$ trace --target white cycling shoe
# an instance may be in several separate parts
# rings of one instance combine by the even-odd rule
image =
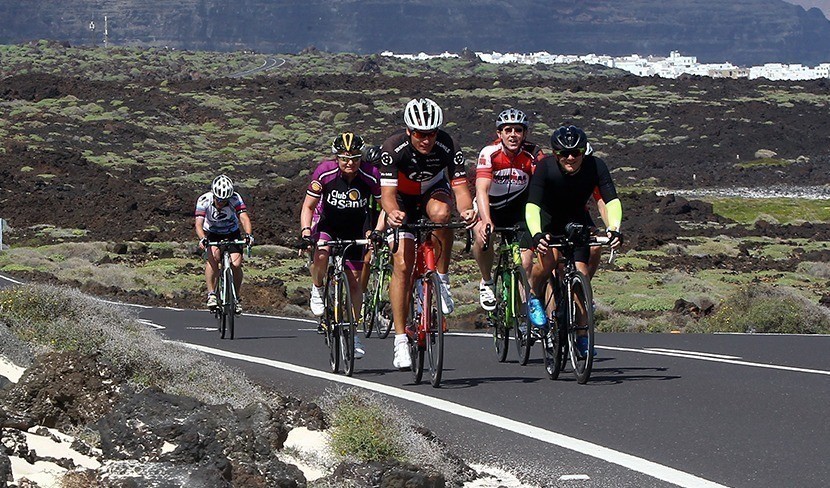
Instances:
[[[494,284],[491,280],[488,284],[488,282],[481,281],[479,286],[480,292],[480,303],[482,307],[485,311],[491,311],[495,310],[496,306],[496,300],[494,288]]]
[[[398,369],[407,369],[412,367],[411,359],[409,350],[409,346],[407,342],[395,343],[394,349],[393,366]]]
[[[312,285],[310,301],[310,308],[312,312],[315,316],[322,316],[324,312],[324,304],[322,294],[322,289]]]
[[[354,359],[362,359],[365,355],[365,349],[359,337],[355,336],[354,341]]]

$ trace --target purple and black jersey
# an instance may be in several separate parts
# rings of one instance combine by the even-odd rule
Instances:
[[[313,216],[313,224],[318,232],[324,231],[333,236],[344,238],[363,238],[362,234],[368,229],[371,197],[380,199],[379,170],[369,162],[362,162],[354,179],[350,182],[344,178],[336,161],[328,160],[320,163],[315,170],[307,189],[307,195],[320,199]]]

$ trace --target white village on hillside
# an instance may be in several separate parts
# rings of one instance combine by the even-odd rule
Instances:
[[[606,66],[623,70],[639,76],[657,76],[667,78],[676,78],[682,75],[694,75],[727,78],[747,78],[751,79],[764,78],[771,80],[807,80],[825,78],[830,78],[830,63],[822,63],[813,68],[799,64],[768,63],[761,66],[739,67],[728,62],[713,64],[698,63],[695,56],[683,56],[677,51],[672,51],[668,57],[642,56],[636,54],[620,57],[593,54],[581,55],[550,54],[546,52],[530,53],[490,53],[476,52],[475,54],[484,62],[499,64],[513,63],[528,64],[565,64],[579,62]],[[446,52],[438,55],[422,54],[397,54],[387,51],[381,55],[410,59],[427,59],[437,57],[458,57],[460,55]]]

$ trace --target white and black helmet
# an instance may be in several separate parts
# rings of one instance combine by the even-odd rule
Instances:
[[[411,99],[407,104],[404,111],[404,121],[408,129],[420,131],[432,131],[437,129],[442,125],[443,119],[443,115],[442,110],[438,104],[427,98]]]
[[[224,200],[229,199],[234,193],[233,181],[227,175],[218,175],[213,181],[211,187],[212,193],[217,199]]]
[[[528,123],[526,114],[520,110],[512,108],[503,111],[499,114],[496,120],[496,128],[500,130],[504,125],[513,124],[517,124],[522,125],[526,130],[528,127]]]

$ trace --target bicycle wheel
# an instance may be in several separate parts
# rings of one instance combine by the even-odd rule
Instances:
[[[426,335],[425,340],[426,350],[429,360],[429,366],[432,386],[436,388],[440,387],[443,369],[444,347],[444,320],[442,308],[439,279],[436,272],[429,272],[424,282],[424,312],[426,320]]]
[[[324,293],[324,311],[323,320],[325,320],[324,328],[325,328],[326,343],[329,349],[329,357],[330,369],[332,373],[339,373],[340,352],[339,329],[337,323],[338,319],[335,310],[336,300],[332,275],[329,273],[326,283]]]
[[[512,326],[514,333],[519,360],[520,365],[526,365],[529,359],[531,348],[533,344],[532,337],[532,327],[527,310],[527,299],[530,288],[525,269],[520,266],[516,266],[512,271],[515,289],[513,296],[513,310],[514,320]]]
[[[218,323],[218,327],[220,334],[220,339],[225,339],[226,335],[226,316],[224,304],[225,288],[225,282],[224,273],[221,273],[219,279],[216,292],[217,290],[218,292],[216,296],[217,300],[217,306],[213,309]]]
[[[370,338],[374,329],[375,321],[375,317],[377,313],[378,293],[380,273],[376,268],[374,263],[376,258],[374,256],[372,259],[371,271],[366,290],[365,290],[361,313],[362,329],[365,337]]]
[[[490,314],[491,325],[493,326],[493,332],[494,348],[499,362],[505,362],[509,347],[509,330],[513,323],[508,324],[508,315],[510,315],[511,323],[513,318],[512,312],[509,313],[511,294],[511,287],[510,274],[503,271],[497,267],[495,274],[496,278],[494,288],[495,288],[496,308]]]
[[[235,307],[235,303],[236,299],[233,278],[233,272],[231,268],[225,269],[225,295],[223,298],[223,304],[227,334],[230,340],[234,340]]]
[[[418,291],[423,289],[422,278],[415,278],[413,285],[410,312],[410,323],[406,330],[409,337],[409,347],[414,384],[419,384],[423,377],[425,354],[425,347],[420,339],[421,329],[421,317],[423,309],[423,299]]]
[[[561,372],[564,368],[567,357],[567,327],[564,322],[557,319],[563,315],[559,314],[555,314],[556,319],[552,318],[548,329],[543,336],[543,356],[545,368],[548,375],[551,380],[556,380]],[[549,282],[548,286],[552,288],[553,297],[552,299],[557,305],[557,310],[562,310],[563,304],[561,288],[556,278],[552,278]]]
[[[385,339],[390,334],[393,325],[391,304],[389,300],[389,287],[391,272],[391,268],[387,266],[383,271],[381,279],[381,285],[376,306],[374,318],[375,322],[375,329],[380,339]]]
[[[341,272],[337,281],[339,290],[338,294],[339,298],[337,305],[339,310],[338,315],[338,323],[340,347],[340,352],[343,363],[344,373],[348,376],[353,375],[354,365],[354,338],[356,331],[356,324],[354,318],[354,312],[349,285],[346,274]]]
[[[577,271],[569,280],[568,319],[569,323],[568,335],[571,363],[576,377],[579,384],[585,384],[591,375],[593,360],[594,334],[594,319],[592,307],[592,291],[588,277]],[[578,337],[587,337],[587,354],[580,354],[577,344]]]

